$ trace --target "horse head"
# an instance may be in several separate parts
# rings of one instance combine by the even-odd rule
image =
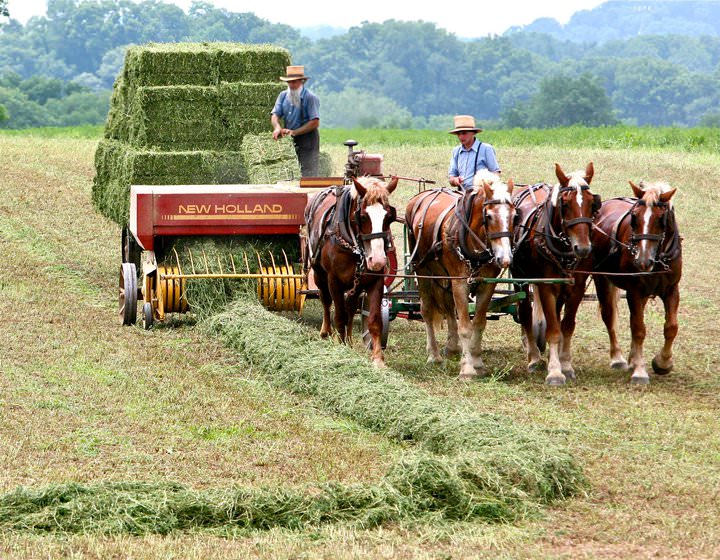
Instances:
[[[645,184],[641,181],[639,186],[629,181],[631,187],[637,200],[630,212],[632,233],[630,243],[634,257],[635,264],[639,270],[644,272],[652,270],[659,257],[659,253],[664,241],[675,229],[672,199],[677,190],[664,183]]]
[[[584,171],[577,171],[566,175],[558,163],[555,163],[555,170],[559,183],[553,189],[551,198],[555,219],[559,221],[560,230],[569,243],[572,251],[577,258],[585,258],[590,254],[591,250],[590,234],[593,222],[593,216],[600,208],[601,200],[599,195],[594,195],[590,190],[590,186],[594,172],[593,162],[589,162]]]
[[[483,194],[481,219],[483,228],[496,264],[502,268],[507,268],[512,262],[512,243],[513,229],[519,216],[512,199],[512,193],[514,186],[512,179],[509,179],[507,183],[501,181],[497,175],[489,172],[479,172],[474,179],[474,190]]]
[[[353,178],[354,190],[353,197],[355,201],[354,221],[367,269],[373,272],[379,272],[385,269],[387,261],[386,249],[390,247],[392,238],[390,227],[391,223],[396,220],[396,209],[388,203],[389,196],[395,189],[399,180],[395,176],[387,183],[377,178],[371,177],[362,177],[359,179]]]

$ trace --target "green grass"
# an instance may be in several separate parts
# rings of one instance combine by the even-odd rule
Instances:
[[[720,148],[720,128],[640,127],[618,126],[592,128],[576,126],[570,127],[543,129],[510,129],[486,130],[479,135],[480,139],[498,147],[507,146],[519,147],[540,146],[550,146],[566,148],[595,148],[612,149],[659,148],[692,152],[716,153]],[[332,129],[322,128],[322,145],[341,145],[345,140],[352,139],[360,141],[360,148],[371,146],[416,146],[421,147],[454,146],[458,139],[444,131],[421,130],[363,129]],[[86,126],[75,127],[51,127],[17,130],[0,130],[0,136],[25,136],[50,138],[101,139],[104,126]]]
[[[0,359],[0,485],[4,495],[23,485],[32,495],[74,483],[92,489],[123,481],[159,486],[178,484],[193,496],[235,488],[291,487],[313,493],[313,483],[372,484],[380,480],[407,450],[353,421],[323,413],[316,403],[272,386],[262,372],[204,336],[181,317],[151,332],[120,327],[115,313],[119,260],[119,230],[94,212],[89,200],[96,138],[80,139],[0,134],[0,171],[4,180],[0,203],[0,334],[4,344]],[[590,485],[585,493],[543,509],[541,516],[503,525],[474,522],[394,524],[363,530],[349,524],[280,528],[228,538],[192,531],[145,537],[75,533],[35,534],[22,529],[0,531],[0,556],[11,558],[59,557],[96,558],[320,557],[325,558],[712,558],[720,555],[716,489],[720,486],[720,434],[716,428],[720,386],[717,315],[720,311],[716,264],[720,259],[714,224],[720,223],[720,197],[716,186],[720,155],[703,149],[574,147],[502,145],[494,140],[505,175],[524,182],[553,179],[553,161],[572,171],[595,161],[593,189],[605,198],[631,193],[626,180],[665,180],[679,189],[675,202],[684,239],[685,272],[681,286],[680,331],[676,345],[675,371],[640,390],[628,386],[628,375],[608,369],[607,338],[593,303],[582,305],[574,345],[578,383],[555,392],[543,386],[543,375],[527,374],[517,326],[507,318],[489,324],[484,340],[484,361],[494,376],[483,382],[457,383],[457,360],[436,367],[425,364],[423,325],[399,320],[392,323],[386,361],[409,384],[437,399],[464,406],[474,414],[497,414],[564,444],[581,466]],[[380,145],[358,137],[384,156],[384,172],[443,179],[449,159],[450,143],[430,146]],[[662,335],[662,309],[651,301],[647,314],[646,357],[657,349]],[[400,213],[417,186],[404,180],[392,197]],[[620,344],[629,348],[627,313],[621,305]],[[341,168],[347,151],[342,144],[329,146],[336,168]],[[317,328],[317,302],[309,302],[306,322]],[[69,508],[81,514],[94,505],[89,501]]]

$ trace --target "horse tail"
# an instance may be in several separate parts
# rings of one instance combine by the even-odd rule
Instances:
[[[534,287],[531,284],[529,288],[533,295],[532,300],[532,325],[534,337],[538,348],[540,352],[544,352],[546,345],[546,318],[542,306],[539,301]]]

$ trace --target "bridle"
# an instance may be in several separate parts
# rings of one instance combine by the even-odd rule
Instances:
[[[475,200],[478,195],[478,191],[474,189],[465,193],[462,199],[457,201],[455,208],[455,216],[460,226],[458,233],[458,243],[457,252],[460,259],[467,262],[474,268],[492,262],[495,257],[492,246],[488,247],[470,226]],[[489,224],[488,216],[490,207],[497,205],[506,205],[514,208],[514,204],[510,200],[504,199],[490,199],[482,202],[482,221],[486,239],[488,242],[505,237],[513,238],[513,231],[490,232],[488,228]],[[480,246],[482,250],[470,250],[467,244],[467,236]],[[514,224],[517,223],[519,214],[515,213]]]

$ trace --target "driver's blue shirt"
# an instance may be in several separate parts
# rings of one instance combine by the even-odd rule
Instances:
[[[463,188],[468,189],[472,188],[475,172],[485,169],[496,173],[500,171],[500,167],[497,161],[495,151],[492,145],[486,143],[482,143],[476,139],[468,150],[460,144],[453,149],[450,165],[448,173],[448,177],[455,177],[459,176],[463,177]]]

